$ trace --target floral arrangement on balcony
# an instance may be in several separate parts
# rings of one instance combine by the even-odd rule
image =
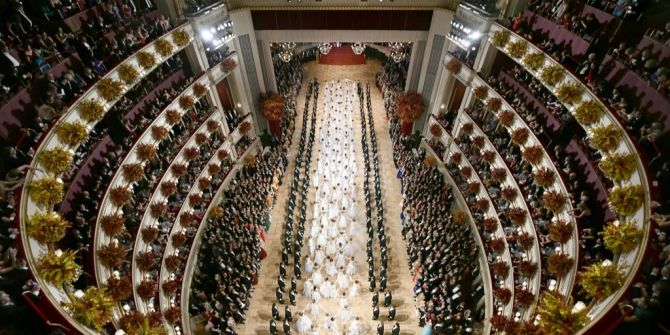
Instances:
[[[152,53],[144,51],[141,51],[137,53],[137,60],[139,65],[143,68],[148,70],[149,69],[153,68],[156,64],[157,60],[155,55]]]
[[[527,147],[522,151],[522,155],[525,160],[532,164],[536,165],[540,163],[543,157],[543,151],[541,147],[537,145]]]
[[[130,311],[132,312],[124,313],[119,320],[125,333],[136,335],[167,335],[167,332],[162,323],[162,318],[159,312],[150,312],[146,315],[143,315],[136,310]]]
[[[171,166],[171,171],[175,176],[180,177],[186,175],[188,171],[188,167],[186,164],[176,163]]]
[[[115,206],[120,207],[125,205],[129,203],[132,199],[132,192],[128,189],[122,186],[118,186],[111,189],[109,193],[109,198],[111,203]]]
[[[77,251],[69,250],[62,251],[59,249],[55,251],[50,251],[42,255],[37,262],[37,269],[41,278],[60,289],[64,286],[71,287],[83,272],[77,261]]]
[[[157,284],[155,280],[151,279],[145,279],[139,284],[138,284],[136,288],[138,296],[144,300],[148,300],[155,296],[155,294],[157,290]]]
[[[209,137],[207,134],[203,133],[197,133],[196,135],[195,133],[195,138],[196,144],[201,145],[202,145],[208,142],[209,141]]]
[[[108,236],[112,237],[116,236],[121,233],[124,229],[125,225],[125,220],[122,214],[118,213],[113,213],[115,214],[110,214],[104,215],[100,217],[100,223],[102,231]]]
[[[566,104],[572,105],[576,105],[582,101],[582,97],[584,92],[581,86],[576,83],[565,83],[560,85],[556,90],[556,95],[560,101]]]
[[[148,244],[156,240],[159,232],[157,227],[153,226],[148,226],[150,227],[143,228],[141,231],[141,236],[144,243]]]
[[[572,237],[574,226],[565,221],[559,219],[551,223],[548,228],[549,234],[549,239],[556,242],[563,244],[567,243]]]
[[[591,297],[597,300],[603,299],[619,289],[624,281],[624,275],[611,261],[607,260],[589,266],[579,273],[580,283],[585,292]]]
[[[184,150],[184,154],[185,158],[189,161],[191,161],[195,159],[199,156],[200,153],[197,147],[189,147],[185,149]]]
[[[230,72],[234,70],[237,66],[237,62],[233,58],[229,57],[222,62],[221,66],[224,72]]]
[[[458,59],[454,58],[453,58],[449,60],[445,66],[447,70],[455,75],[459,74],[462,68],[462,64]]]
[[[162,287],[163,292],[167,295],[171,295],[177,291],[177,289],[181,287],[181,280],[177,279],[174,279],[163,282]]]
[[[495,113],[495,112],[499,111],[502,106],[502,101],[500,98],[494,97],[486,100],[485,105],[486,109]]]
[[[516,264],[515,269],[520,275],[527,278],[531,278],[537,273],[538,267],[537,263],[527,260],[522,260]]]
[[[109,102],[113,101],[120,97],[123,93],[124,88],[124,84],[120,81],[112,79],[109,77],[101,79],[97,82],[96,87],[99,95],[105,100]]]
[[[176,324],[179,322],[181,315],[181,309],[177,306],[173,306],[164,311],[163,315],[167,321],[171,324]]]
[[[164,196],[168,197],[176,193],[177,187],[176,183],[173,181],[166,181],[161,184],[160,189],[161,187],[161,192]]]
[[[86,326],[99,332],[103,331],[104,326],[112,321],[111,313],[112,309],[117,306],[114,300],[107,292],[105,288],[98,288],[94,286],[89,286],[84,292],[76,291],[71,297],[69,302],[63,303],[63,307],[67,310],[72,317]]]
[[[587,101],[583,101],[574,111],[576,120],[581,124],[585,126],[590,126],[594,124],[599,121],[604,113],[604,110],[601,104],[592,100]]]
[[[530,307],[533,303],[535,299],[535,295],[530,291],[525,289],[521,289],[517,288],[514,295],[516,304],[524,308],[526,308]]]
[[[501,195],[503,199],[509,202],[511,202],[515,200],[518,195],[517,189],[513,187],[506,187],[501,190]]]
[[[509,42],[506,46],[506,50],[509,54],[511,56],[515,58],[520,58],[524,56],[527,52],[528,48],[528,44],[525,40],[519,39],[518,40]]]
[[[424,110],[424,102],[422,96],[416,92],[407,92],[406,94],[402,94],[397,98],[396,105],[396,110],[400,119],[405,122],[413,122],[419,118],[422,114]]]
[[[472,143],[475,147],[480,149],[484,147],[485,143],[485,139],[484,136],[476,136],[472,138]]]
[[[130,183],[136,182],[142,180],[145,174],[143,165],[140,163],[131,163],[129,164],[124,164],[122,167],[122,173],[125,180]]]
[[[194,215],[190,212],[182,212],[180,216],[180,225],[184,227],[188,227],[192,225],[195,221],[195,219]]]
[[[510,207],[505,213],[506,216],[512,223],[513,224],[517,226],[522,226],[525,222],[527,215],[526,211],[525,211],[518,207]]]
[[[461,127],[462,132],[467,135],[471,135],[474,129],[474,127],[473,123],[469,122],[468,123],[464,123]]]
[[[157,219],[164,216],[166,213],[168,209],[168,207],[167,203],[163,202],[155,202],[150,204],[150,213],[151,217]]]
[[[166,269],[171,272],[181,268],[182,264],[183,264],[182,259],[175,255],[170,255],[166,257],[165,262]]]
[[[492,251],[493,251],[497,254],[503,254],[506,248],[505,241],[501,238],[493,238],[490,242],[490,246]]]
[[[496,231],[498,227],[498,220],[492,217],[485,217],[483,220],[483,222],[484,228],[487,232],[492,233]]]
[[[563,253],[556,253],[548,256],[548,261],[547,270],[558,278],[560,279],[569,273],[571,269],[574,264],[574,259],[568,255]]]
[[[454,152],[456,153],[452,153],[450,157],[451,162],[455,164],[459,164],[460,163],[462,158],[462,154],[459,152]]]
[[[137,255],[136,260],[137,266],[140,271],[148,271],[154,266],[155,262],[155,256],[153,252],[151,251],[147,251],[149,252],[141,252]]]
[[[472,172],[472,171],[471,167],[467,166],[462,166],[464,167],[460,168],[460,173],[466,178],[470,177]]]
[[[244,135],[248,134],[251,129],[251,124],[247,121],[245,121],[241,123],[239,127],[239,132],[243,135]]]
[[[202,204],[203,200],[203,198],[201,194],[200,193],[197,193],[189,195],[189,204],[192,206],[198,206]]]
[[[160,38],[154,42],[154,47],[155,51],[163,57],[167,57],[171,55],[174,49],[174,46],[168,41],[164,38]]]
[[[117,71],[119,78],[124,82],[129,85],[135,83],[138,79],[140,75],[139,71],[132,66],[128,64],[125,63],[118,66]]]
[[[256,166],[255,165],[257,161],[257,157],[254,155],[250,154],[246,156],[243,159],[245,166],[250,167]],[[429,161],[428,157],[432,157],[433,156],[428,156],[424,161],[425,164],[428,159]]]
[[[217,133],[221,131],[220,123],[217,121],[213,120],[209,120],[208,122],[207,120],[206,126],[208,131],[213,133]]]
[[[221,172],[221,166],[218,164],[214,163],[210,163],[208,166],[208,170],[209,174],[214,175],[215,175]]]
[[[230,155],[228,151],[224,149],[221,149],[217,151],[217,157],[220,161],[225,162],[229,160]]]
[[[132,285],[130,276],[111,276],[107,281],[105,287],[107,291],[110,296],[114,301],[119,302],[123,301],[129,298],[132,294]]]
[[[171,109],[166,111],[166,121],[171,125],[173,125],[181,122],[182,120],[182,114],[180,114],[177,110]]]
[[[207,93],[208,89],[204,84],[197,82],[199,83],[194,84],[193,89],[193,93],[195,96],[195,97],[199,98],[203,96]]]
[[[152,144],[146,143],[139,143],[136,147],[137,151],[136,152],[138,159],[145,161],[153,159],[156,155],[157,153],[156,146]]]
[[[552,65],[546,67],[541,70],[540,75],[540,79],[546,84],[553,87],[554,86],[564,79],[565,75],[565,69],[558,65]]]
[[[87,139],[88,135],[88,131],[85,124],[81,122],[62,122],[56,127],[55,132],[60,142],[68,146],[73,147],[81,144]]]
[[[628,186],[615,186],[608,195],[608,202],[612,210],[616,213],[623,216],[630,216],[634,215],[644,202],[645,196],[643,187],[640,185],[630,185]]]
[[[488,93],[488,87],[485,85],[479,85],[473,89],[473,93],[475,97],[481,100],[483,100],[487,97]]]
[[[615,254],[625,254],[635,249],[639,243],[644,233],[631,221],[620,222],[618,221],[608,222],[603,231],[599,233],[603,238],[605,246]]]
[[[507,175],[507,172],[505,168],[495,168],[491,170],[491,179],[496,182],[502,182],[506,179]]]
[[[172,33],[172,40],[177,46],[182,47],[186,45],[190,42],[190,35],[182,29],[178,29]]]
[[[468,189],[470,193],[476,194],[478,193],[481,187],[481,185],[480,183],[476,181],[471,181],[473,182],[468,182]]]
[[[112,269],[120,267],[123,263],[125,259],[127,251],[123,246],[117,243],[110,243],[98,249],[98,257],[102,265],[108,268]]]
[[[476,208],[483,212],[489,209],[490,203],[487,199],[483,198],[479,199],[478,199],[476,203]]]
[[[37,156],[39,164],[43,167],[45,171],[54,174],[60,174],[64,173],[68,171],[72,162],[73,156],[71,151],[61,147],[54,147],[54,148],[41,151]]]
[[[504,30],[499,30],[501,31],[496,31],[493,35],[491,39],[491,43],[495,46],[499,48],[501,48],[505,46],[508,42],[510,38],[510,34],[508,31]]]
[[[187,234],[183,232],[179,232],[172,235],[171,240],[172,244],[174,248],[179,248],[184,245],[187,239]]]
[[[515,117],[513,112],[508,110],[505,110],[498,114],[498,119],[501,125],[505,127],[509,127],[514,123],[514,119]]]
[[[511,299],[511,295],[512,295],[511,291],[507,288],[494,288],[493,293],[495,298],[500,301],[503,305],[506,305]]]
[[[600,168],[606,176],[615,182],[621,182],[629,180],[634,172],[636,171],[637,158],[635,154],[627,154],[614,153],[605,156],[599,163]]]
[[[430,126],[430,132],[433,137],[433,138],[438,139],[442,136],[442,128],[437,124],[435,123]]]
[[[514,129],[511,134],[511,140],[515,143],[519,145],[521,145],[525,144],[529,137],[529,132],[527,128],[519,127],[521,128]]]
[[[540,187],[547,187],[552,185],[555,181],[556,177],[554,171],[545,166],[541,168],[537,169],[533,172],[533,179],[535,184]]]
[[[528,233],[528,232],[524,232],[516,236],[516,241],[519,246],[522,250],[528,251],[529,250],[533,247],[535,240],[534,236]]]
[[[167,139],[169,135],[169,131],[166,127],[153,125],[151,129],[151,133],[152,137],[155,141],[161,141]]]
[[[104,116],[105,112],[104,106],[99,100],[95,99],[89,99],[82,101],[78,104],[77,109],[79,116],[85,121],[90,123],[91,122],[99,121]]]
[[[179,106],[184,109],[187,110],[191,108],[195,105],[195,101],[193,97],[185,94],[180,97],[178,101],[179,102]]]
[[[496,156],[496,154],[494,151],[490,150],[485,150],[482,154],[482,159],[486,162],[490,164],[491,163],[495,160]]]
[[[270,93],[261,96],[261,113],[263,117],[269,121],[279,121],[284,112],[284,98],[280,94],[274,93]]]
[[[453,221],[455,224],[462,225],[466,223],[466,216],[465,212],[459,209],[456,209],[453,213]]]
[[[510,334],[514,334],[514,329],[516,324],[515,321],[509,318],[502,315],[496,314],[491,317],[490,322],[493,329],[498,332],[504,332]]]
[[[545,58],[546,58],[544,53],[540,52],[533,52],[526,54],[523,59],[523,63],[529,68],[535,71],[536,71],[544,65]]]
[[[504,278],[508,276],[509,272],[509,265],[506,263],[502,261],[496,261],[498,262],[491,263],[489,266],[491,273],[495,276]]]
[[[64,195],[62,180],[51,177],[44,177],[44,178],[33,180],[28,187],[31,199],[38,205],[44,207],[50,207],[55,204],[62,202]]]
[[[550,191],[545,191],[542,198],[542,203],[543,207],[553,213],[557,213],[563,210],[567,201],[567,197],[563,194],[557,191],[552,190]]]

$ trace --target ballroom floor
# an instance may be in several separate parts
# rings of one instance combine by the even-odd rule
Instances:
[[[401,185],[395,176],[396,172],[392,158],[392,145],[388,133],[388,124],[386,119],[381,95],[374,84],[374,77],[380,66],[378,62],[369,61],[367,65],[351,65],[347,66],[319,65],[313,62],[307,64],[302,88],[297,101],[298,113],[288,166],[271,215],[272,224],[267,236],[265,248],[269,256],[263,261],[258,283],[252,295],[250,308],[247,312],[247,322],[238,329],[238,334],[269,334],[269,321],[271,317],[271,306],[275,300],[275,292],[281,257],[281,241],[289,189],[295,165],[294,161],[297,153],[307,84],[314,76],[322,83],[317,112],[317,131],[323,115],[323,85],[328,80],[348,79],[359,81],[364,85],[370,83],[375,130],[377,137],[387,240],[389,249],[388,272],[388,289],[393,293],[393,304],[397,310],[396,319],[400,324],[401,334],[418,334],[422,332],[418,324],[418,317],[412,292],[412,276],[408,268],[407,254],[400,230],[400,197]],[[356,236],[361,256],[356,257],[358,272],[353,279],[360,281],[359,296],[349,299],[350,310],[353,317],[358,316],[363,326],[362,334],[373,334],[379,322],[384,320],[385,334],[390,334],[393,322],[385,321],[389,309],[382,306],[383,292],[380,293],[380,318],[376,321],[372,320],[371,293],[368,289],[367,272],[367,264],[365,260],[365,224],[361,217],[361,234]],[[359,213],[364,215],[363,192],[363,159],[361,140],[360,116],[357,102],[354,107],[355,145],[357,160],[356,188],[357,192],[356,202],[359,206]],[[296,306],[290,306],[293,314],[292,334],[297,334],[295,325],[299,312],[304,311],[309,316],[308,299],[301,294],[303,281],[308,277],[303,270],[302,280],[298,280],[297,285],[299,293]],[[325,313],[339,315],[339,299],[320,299],[321,316],[317,319],[312,319],[313,325],[322,325]],[[307,200],[307,223],[305,229],[307,235],[312,212],[311,203],[314,198],[314,188],[310,185]],[[319,148],[318,141],[314,143],[311,168],[316,166]],[[292,264],[287,269],[286,285],[289,289],[292,275]],[[340,323],[339,330],[341,335],[347,328]],[[320,327],[318,334],[329,334],[325,329]],[[284,305],[277,305],[283,318]],[[378,282],[379,261],[375,261]],[[281,322],[277,322],[278,330],[281,335]],[[307,252],[304,245],[302,254],[304,259]],[[288,304],[288,288],[284,298]]]

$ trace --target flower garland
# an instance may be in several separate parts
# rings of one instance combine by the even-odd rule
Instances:
[[[523,158],[530,163],[536,165],[540,163],[543,157],[543,151],[541,147],[536,145],[534,145],[525,148],[522,153]]]
[[[590,126],[594,124],[599,121],[604,113],[604,110],[601,104],[593,100],[589,100],[587,101],[583,101],[574,111],[576,120],[581,124],[585,126]]]
[[[122,214],[118,213],[113,214],[108,214],[100,217],[100,222],[101,228],[106,235],[112,237],[119,235],[123,230],[125,226],[125,220]]]
[[[151,279],[144,279],[137,287],[137,292],[138,296],[144,300],[148,300],[155,296],[155,294],[157,290],[157,283],[155,280]]]
[[[556,90],[556,95],[560,101],[566,104],[572,105],[576,105],[582,101],[583,91],[582,87],[576,83],[565,83],[560,85]]]
[[[518,207],[511,207],[504,213],[507,217],[512,223],[513,224],[517,226],[521,226],[525,223],[526,217],[526,211],[525,211]]]
[[[118,268],[122,265],[125,260],[126,255],[128,251],[122,245],[114,243],[110,243],[98,249],[98,257],[102,265],[106,267],[111,269]]]
[[[101,333],[105,325],[112,321],[111,312],[116,305],[114,301],[104,288],[98,288],[90,285],[80,297],[76,293],[69,302],[62,304],[73,318],[85,325]]]
[[[574,259],[568,255],[563,253],[556,253],[548,256],[548,261],[547,270],[558,278],[561,278],[568,274],[574,264]]]
[[[519,145],[521,145],[525,144],[529,137],[529,132],[527,128],[518,128],[514,130],[513,130],[511,134],[511,140],[515,143]]]
[[[261,115],[269,121],[279,121],[284,112],[284,100],[282,96],[276,93],[271,93],[261,97]]]
[[[407,92],[407,93],[399,95],[396,102],[396,111],[400,119],[405,122],[413,122],[417,120],[422,114],[424,110],[424,102],[422,96],[416,92]]]
[[[105,287],[108,293],[113,300],[117,302],[121,302],[129,298],[132,294],[132,285],[130,276],[116,277],[118,276],[111,276],[107,281]]]
[[[143,165],[140,163],[132,163],[128,164],[124,164],[122,167],[122,173],[124,178],[127,182],[131,183],[139,181],[143,179],[145,173]]]
[[[552,190],[550,191],[545,191],[543,195],[542,200],[543,207],[553,213],[558,213],[563,210],[567,201],[567,197],[563,194],[557,191]]]
[[[196,97],[199,98],[205,95],[207,92],[208,90],[206,85],[200,83],[196,83],[193,87],[193,92]]]
[[[72,250],[66,250],[64,251],[59,250],[55,251],[50,251],[42,255],[37,262],[37,269],[41,278],[60,289],[61,289],[65,286],[71,287],[77,280],[82,273],[82,269],[77,262],[77,252]]]
[[[514,122],[515,116],[513,112],[508,110],[504,110],[498,115],[498,119],[501,125],[505,127],[510,127]]]
[[[166,213],[168,209],[168,207],[167,203],[163,202],[155,202],[151,204],[150,205],[150,213],[152,217],[152,218],[157,219],[163,217]]]
[[[123,93],[124,88],[124,84],[120,81],[108,77],[102,79],[97,82],[96,87],[99,95],[106,101],[111,102],[115,100],[120,97]]]
[[[79,116],[85,121],[90,123],[92,122],[99,121],[104,116],[105,112],[103,104],[99,100],[95,99],[89,99],[83,101],[78,104],[77,109]]]
[[[556,242],[563,244],[567,243],[571,239],[574,228],[572,225],[562,220],[556,220],[550,224],[548,228],[549,234],[549,239]]]
[[[157,152],[155,145],[148,143],[139,143],[136,147],[136,154],[138,159],[144,161],[150,160],[154,158],[156,156]]]
[[[157,61],[156,56],[152,53],[144,51],[139,51],[141,52],[138,52],[136,57],[137,57],[138,64],[143,68],[147,70],[152,68],[156,65]]]
[[[71,223],[60,216],[60,214],[56,212],[37,212],[29,218],[27,225],[27,234],[42,244],[51,244],[60,241],[65,236],[67,229],[71,227]]]
[[[541,67],[544,65],[545,58],[546,58],[544,53],[540,52],[533,52],[525,55],[523,59],[523,63],[529,68],[535,71],[536,71]]]
[[[599,167],[607,177],[615,182],[621,182],[629,180],[634,172],[636,171],[637,157],[634,153],[627,154],[614,153],[605,156],[599,163]]]
[[[182,47],[186,45],[190,42],[190,35],[182,29],[178,29],[172,33],[172,40],[177,46]]]
[[[608,223],[605,227],[603,231],[599,233],[603,238],[605,246],[615,254],[625,254],[635,249],[639,243],[644,233],[631,221],[622,222],[614,221]]]
[[[172,272],[180,268],[183,263],[180,257],[175,255],[174,255],[170,255],[166,257],[165,262],[166,269],[171,272]],[[186,235],[182,233],[183,237],[184,236]],[[173,243],[174,245],[174,241],[173,239]]]
[[[224,72],[230,72],[234,70],[237,66],[237,62],[231,57],[229,57],[222,62],[221,66]]]
[[[32,200],[38,205],[44,207],[49,207],[54,204],[62,202],[64,196],[63,185],[60,180],[52,177],[45,177],[31,182],[29,186],[29,194]]]
[[[132,199],[132,192],[128,189],[122,186],[112,188],[109,192],[109,197],[110,201],[114,206],[121,207],[129,203]]]
[[[503,182],[507,177],[507,170],[504,168],[495,168],[491,170],[491,179],[496,182]]]
[[[85,124],[81,122],[63,122],[56,127],[55,132],[57,136],[59,141],[64,144],[71,147],[77,146],[81,144],[87,139],[88,135],[88,131]]]
[[[149,244],[157,239],[158,235],[158,228],[153,226],[149,226],[141,230],[141,234],[143,242],[147,244]]]
[[[152,137],[155,141],[161,141],[167,139],[169,135],[169,131],[166,127],[153,125],[151,129],[151,133]]]
[[[174,248],[179,248],[184,245],[188,237],[187,237],[186,233],[182,232],[178,232],[178,233],[173,234],[171,238],[171,242]],[[174,257],[179,257],[177,256],[176,256]],[[167,259],[166,262],[167,264]]]
[[[455,75],[459,74],[462,68],[462,64],[458,59],[454,58],[453,58],[449,60],[445,66],[447,70]]]
[[[488,93],[488,87],[485,85],[479,85],[473,89],[473,93],[477,99],[478,98],[479,100],[483,100],[487,97]]]
[[[551,65],[542,69],[540,73],[540,79],[546,84],[550,86],[554,86],[562,80],[564,79],[565,75],[565,69],[558,65]]]
[[[496,31],[493,35],[491,39],[491,43],[495,46],[499,48],[501,48],[505,46],[508,42],[510,38],[510,34],[508,31],[504,30],[499,30],[501,31]]]
[[[590,320],[587,314],[588,310],[584,309],[578,312],[573,312],[573,305],[571,296],[566,299],[558,293],[553,291],[545,290],[540,299],[537,309],[539,327],[548,334],[573,334],[578,332]]]
[[[173,125],[181,122],[182,120],[182,116],[177,110],[171,109],[166,111],[166,120],[168,124]]]
[[[154,42],[154,49],[157,53],[163,57],[167,57],[171,55],[174,49],[174,46],[168,41],[164,38],[160,38]]]
[[[184,95],[179,98],[179,106],[184,109],[187,110],[191,108],[195,105],[195,102],[193,97],[189,95]]]
[[[525,40],[519,39],[515,41],[508,42],[505,49],[509,54],[511,56],[514,58],[520,58],[524,56],[527,52],[528,48],[528,44]]]
[[[64,148],[60,147],[54,147],[54,148],[42,151],[37,155],[37,159],[40,165],[48,172],[54,174],[61,174],[67,172],[70,168],[73,158],[72,152]]]
[[[500,98],[494,97],[486,100],[485,106],[487,110],[494,112],[497,112],[502,106],[502,101]]]
[[[531,291],[524,289],[519,289],[517,288],[514,295],[516,303],[520,306],[524,308],[528,308],[534,302],[535,296]]]
[[[645,194],[643,187],[640,185],[630,185],[628,186],[615,186],[608,195],[608,202],[612,210],[616,213],[623,216],[630,216],[634,215],[644,202]]]
[[[533,173],[533,180],[537,186],[545,188],[552,185],[554,183],[556,176],[553,170],[552,170],[547,167],[541,167],[543,168],[536,169]]]
[[[120,65],[117,69],[119,78],[127,84],[129,85],[135,83],[138,79],[140,75],[139,71],[132,66],[128,64],[125,63]]]
[[[582,272],[579,273],[580,283],[586,293],[591,297],[597,300],[603,299],[619,289],[624,281],[624,275],[618,268],[609,261],[605,261],[603,262],[594,264],[585,268]]]

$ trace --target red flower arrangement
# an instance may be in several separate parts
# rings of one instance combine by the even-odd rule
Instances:
[[[168,139],[169,131],[166,127],[160,126],[152,126],[151,130],[152,138],[157,141],[161,141],[166,139],[167,137]]]
[[[221,172],[221,167],[220,165],[215,163],[212,163],[208,165],[208,171],[211,175],[215,175]]]
[[[125,222],[124,217],[120,214],[115,214],[103,215],[100,219],[101,228],[105,234],[112,237],[117,235],[123,231]]]
[[[506,179],[507,175],[507,172],[505,168],[495,168],[491,170],[491,179],[496,182],[502,182]]]
[[[542,200],[543,207],[550,211],[554,213],[558,213],[564,208],[567,201],[567,197],[563,194],[553,190],[551,191],[545,191],[543,195]]]
[[[203,190],[208,189],[211,185],[211,181],[209,178],[205,177],[202,177],[198,179],[198,185],[201,190]]]
[[[526,217],[526,211],[522,210],[521,208],[515,207],[510,207],[506,212],[507,217],[513,224],[517,226],[521,226],[525,223]]]
[[[488,93],[488,87],[484,85],[480,85],[476,87],[475,87],[473,91],[475,97],[481,100],[483,100],[487,97]]]
[[[171,125],[173,125],[181,122],[182,120],[182,116],[177,110],[171,109],[166,111],[166,121]]]
[[[527,260],[523,260],[523,261],[518,262],[515,267],[515,268],[521,276],[525,277],[530,279],[531,278],[535,275],[538,269],[538,268],[537,264]]]
[[[463,124],[461,128],[464,134],[469,135],[473,133],[474,127],[473,123],[469,122],[464,124]]]
[[[189,202],[191,206],[197,206],[201,204],[202,204],[203,198],[201,194],[197,193],[189,195]]]
[[[515,117],[513,112],[508,110],[504,110],[499,114],[498,119],[500,123],[501,124],[506,127],[510,127],[514,122]]]
[[[222,149],[217,151],[217,156],[220,161],[224,161],[229,158],[229,152],[224,149]]]
[[[173,164],[170,169],[175,176],[180,177],[186,175],[188,171],[188,167],[186,164],[176,163],[178,164]]]
[[[102,265],[108,268],[112,269],[120,267],[123,263],[125,259],[127,251],[122,245],[110,243],[98,249],[98,257]]]
[[[251,129],[251,124],[247,121],[245,121],[241,123],[239,127],[239,131],[242,135],[246,135]]]
[[[105,286],[107,293],[111,296],[113,300],[117,302],[124,301],[132,295],[132,285],[131,281],[130,276],[115,277],[111,276],[107,281]]]
[[[459,74],[462,68],[462,64],[458,59],[454,58],[453,58],[449,60],[445,66],[447,70],[456,75],[457,74]]]
[[[451,160],[454,164],[458,164],[460,163],[462,158],[462,154],[460,152],[456,152],[452,154],[450,158]]]
[[[487,217],[483,219],[483,222],[484,228],[487,232],[492,233],[496,231],[498,227],[498,220],[492,217]]]
[[[495,152],[490,150],[487,150],[483,152],[482,155],[483,160],[487,162],[488,163],[490,163],[494,161],[496,157],[496,153]]]
[[[518,128],[514,130],[513,130],[511,134],[511,140],[515,143],[519,145],[521,145],[525,144],[528,139],[529,135],[529,132],[527,128]]]
[[[540,163],[543,157],[543,151],[541,147],[536,145],[532,146],[530,146],[525,148],[522,153],[523,158],[530,163],[536,165]]]
[[[497,254],[501,254],[504,253],[505,247],[505,241],[501,238],[493,238],[490,242],[491,249]]]
[[[419,118],[422,114],[424,110],[424,102],[422,96],[416,92],[409,92],[405,94],[401,94],[397,99],[396,104],[396,109],[398,116],[402,121],[407,122],[413,122]]]
[[[169,323],[174,325],[178,323],[180,319],[181,315],[181,309],[177,306],[173,306],[164,311],[163,315],[164,317]]]
[[[527,251],[531,249],[533,247],[534,243],[534,237],[527,232],[525,232],[516,236],[516,240],[521,249]]]
[[[213,133],[217,133],[221,130],[219,122],[214,120],[209,120],[208,122],[207,120],[206,126],[208,131]]]
[[[487,211],[490,205],[490,204],[488,200],[484,198],[482,198],[478,200],[477,199],[476,206],[481,212]]]
[[[497,300],[501,301],[503,305],[506,305],[511,299],[511,295],[512,295],[510,290],[506,288],[495,288],[493,292],[494,296]]]
[[[189,95],[184,95],[179,98],[179,106],[184,109],[187,110],[191,108],[195,105],[195,101],[193,97]]]
[[[480,149],[484,147],[485,143],[485,138],[482,136],[474,136],[476,137],[472,138],[472,144],[476,147]]]
[[[185,227],[189,227],[190,226],[194,223],[195,219],[195,218],[192,213],[188,212],[183,212],[180,216],[180,222],[181,226]]]
[[[493,112],[497,112],[502,106],[502,101],[500,98],[494,97],[495,98],[490,98],[487,100],[486,101],[486,109],[487,109]]]
[[[261,115],[269,121],[279,121],[284,112],[284,100],[282,96],[276,93],[269,93],[261,96]]]
[[[548,228],[549,232],[549,239],[555,242],[559,243],[564,244],[569,241],[572,237],[574,227],[570,224],[562,220],[556,220],[550,224]]]
[[[500,332],[505,332],[510,334],[514,334],[514,332],[510,332],[511,329],[514,328],[514,321],[504,316],[495,314],[497,315],[492,316],[490,321],[491,323],[492,328]]]
[[[515,300],[518,305],[525,308],[529,307],[534,301],[535,297],[533,293],[527,290],[519,288],[515,289]]]
[[[146,314],[146,319],[147,319],[150,326],[156,328],[156,327],[160,327],[160,329],[164,329],[162,328],[163,324],[163,321],[161,313],[157,311],[153,311],[155,312],[150,312]]]
[[[480,183],[476,181],[473,181],[468,183],[468,189],[471,193],[476,194],[479,192],[481,185]]]
[[[123,164],[122,169],[123,176],[126,181],[130,183],[140,181],[144,176],[144,167],[139,163],[132,163],[128,164]]]
[[[510,202],[514,201],[518,194],[517,189],[516,189],[512,187],[506,187],[501,190],[501,195],[506,201]]]
[[[204,85],[200,83],[196,83],[193,87],[193,92],[196,97],[199,98],[203,96],[207,93],[207,87]]]
[[[187,235],[183,232],[179,232],[174,234],[173,234],[171,238],[171,241],[174,248],[179,248],[182,246],[183,246],[187,239]]]
[[[491,273],[495,276],[496,276],[504,278],[509,274],[509,265],[506,263],[502,261],[496,261],[498,262],[491,263],[489,266]]]
[[[440,138],[442,135],[442,128],[437,124],[435,123],[431,125],[430,130],[431,135],[435,138]]]
[[[153,252],[149,251],[147,252],[141,252],[137,255],[136,259],[137,267],[138,267],[140,271],[148,271],[154,266],[155,262],[155,256]]]
[[[177,279],[174,279],[163,282],[162,287],[163,292],[167,295],[171,295],[177,291],[177,289],[181,287],[181,280]]]
[[[197,147],[190,147],[185,149],[184,150],[184,155],[187,160],[191,161],[198,157],[199,153],[199,151]]]
[[[136,151],[137,157],[141,160],[149,160],[155,157],[157,153],[156,147],[152,144],[146,143],[141,143],[136,145],[137,153]]]
[[[460,173],[466,178],[470,177],[472,170],[469,166],[465,166],[460,169]]]
[[[547,187],[553,184],[555,180],[555,174],[552,170],[547,167],[542,167],[544,168],[537,169],[533,174],[534,181],[537,186],[543,187]]]
[[[138,296],[145,300],[148,300],[155,296],[155,294],[157,290],[157,284],[155,280],[149,279],[145,279],[136,287]]]
[[[574,259],[566,254],[560,253],[556,253],[548,257],[548,263],[547,267],[548,271],[557,276],[555,277],[561,278],[568,274],[570,270],[574,264]]]
[[[183,265],[182,259],[175,255],[170,255],[166,257],[165,262],[166,269],[170,272],[172,272],[178,269]]]
[[[130,202],[132,198],[132,195],[131,191],[122,186],[118,186],[111,189],[109,193],[110,193],[110,202],[115,206],[120,207]]]
[[[154,241],[155,241],[158,235],[158,228],[151,226],[152,227],[147,227],[141,230],[141,233],[143,241],[148,244]]]
[[[195,140],[198,145],[202,145],[208,142],[209,141],[209,137],[207,134],[203,133],[197,133],[195,136]]]
[[[150,213],[153,218],[157,219],[164,216],[167,211],[168,207],[166,203],[160,202],[155,202],[151,204],[150,205]]]

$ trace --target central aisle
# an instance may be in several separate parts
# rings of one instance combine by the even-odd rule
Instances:
[[[385,224],[389,255],[388,265],[389,273],[388,288],[393,294],[393,305],[397,311],[395,322],[385,320],[389,309],[380,306],[380,319],[372,321],[372,295],[367,278],[367,263],[365,257],[365,244],[366,240],[363,183],[364,160],[361,145],[361,127],[358,96],[354,87],[351,98],[353,113],[347,115],[347,124],[354,129],[345,135],[352,137],[349,149],[355,155],[349,160],[357,165],[346,176],[354,177],[350,185],[357,208],[357,216],[354,230],[348,230],[347,235],[356,235],[352,240],[356,253],[354,258],[356,273],[348,283],[350,287],[358,280],[358,295],[347,299],[352,319],[359,317],[362,330],[360,334],[374,334],[377,323],[384,321],[385,334],[390,334],[392,323],[399,322],[402,334],[421,334],[412,292],[412,276],[409,272],[406,250],[400,231],[400,200],[401,188],[392,159],[392,147],[388,132],[388,125],[383,108],[382,96],[374,86],[374,77],[380,66],[376,61],[367,65],[345,66],[332,66],[310,63],[306,65],[307,73],[297,100],[298,112],[288,167],[274,207],[271,214],[272,225],[268,232],[265,248],[269,255],[262,263],[259,281],[252,296],[250,308],[247,312],[246,324],[239,326],[239,334],[268,334],[272,303],[276,301],[275,291],[281,258],[282,238],[288,193],[294,170],[300,132],[302,128],[302,117],[308,81],[313,78],[318,78],[321,84],[317,111],[316,140],[313,149],[312,172],[300,171],[312,175],[307,196],[307,222],[305,226],[305,241],[302,253],[302,279],[297,281],[298,293],[296,306],[290,306],[293,315],[292,334],[297,334],[296,321],[301,311],[312,318],[312,323],[320,326],[317,334],[330,334],[325,328],[325,312],[334,315],[341,335],[346,329],[346,325],[340,321],[340,296],[333,299],[323,299],[319,300],[320,317],[312,317],[310,313],[310,299],[302,294],[303,283],[312,276],[304,271],[304,264],[309,256],[308,243],[314,214],[319,215],[321,211],[312,207],[317,197],[315,186],[322,186],[322,178],[318,178],[317,167],[327,160],[332,161],[322,149],[319,141],[326,129],[325,120],[329,118],[324,108],[328,95],[325,91],[327,82],[348,79],[370,85],[375,128],[378,144],[383,204],[385,208]],[[285,305],[278,305],[282,320],[277,322],[278,334],[283,334],[280,327],[283,321],[284,307],[290,303],[285,299]],[[288,285],[293,272],[290,265],[286,281]],[[380,302],[384,293],[380,292]],[[351,260],[347,256],[346,264]]]

